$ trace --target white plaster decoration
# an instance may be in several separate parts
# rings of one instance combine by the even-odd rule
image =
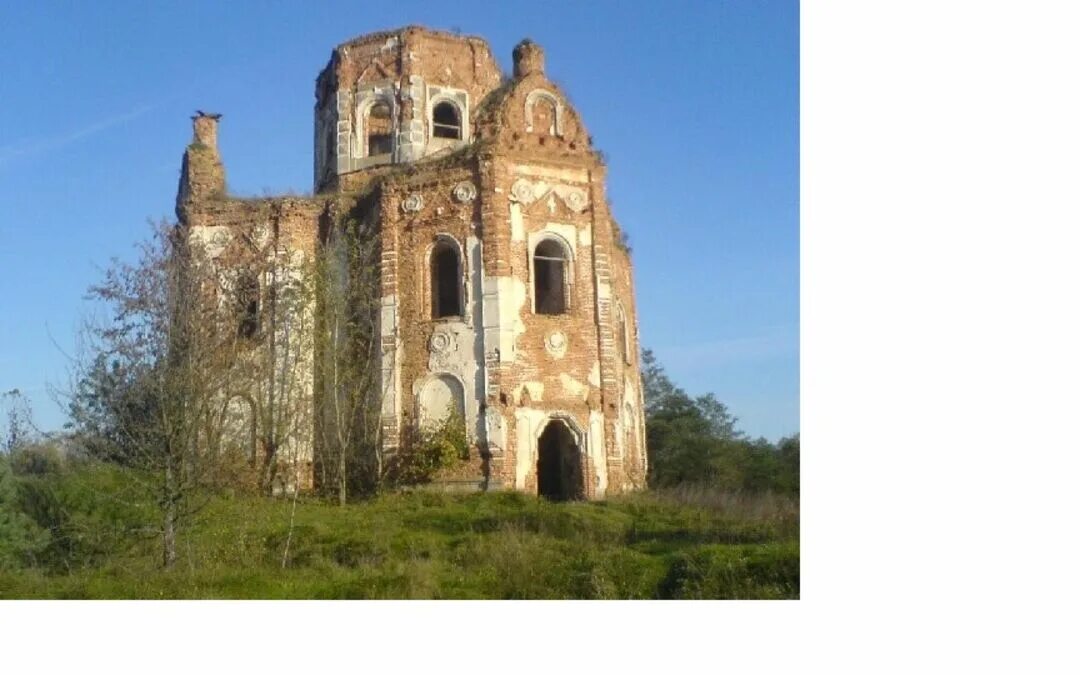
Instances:
[[[463,181],[454,186],[452,193],[454,198],[461,203],[469,203],[475,200],[477,196],[477,190],[474,184],[467,181]]]
[[[350,170],[378,163],[387,161],[386,155],[379,155],[369,156],[367,152],[368,116],[371,109],[378,103],[383,103],[389,107],[392,127],[396,128],[400,111],[396,103],[394,83],[384,82],[377,84],[368,84],[358,83],[355,95],[351,126],[355,126],[355,132],[352,136],[350,153],[352,157]]]
[[[550,102],[555,109],[554,134],[558,136],[563,136],[563,129],[564,107],[560,99],[554,93],[541,89],[534,89],[526,95],[525,104],[525,119],[527,132],[533,132],[533,109],[538,100],[544,99]]]
[[[190,229],[189,241],[200,255],[208,259],[215,259],[222,254],[232,238],[232,230],[226,226],[202,226]]]
[[[574,263],[578,257],[577,242],[577,228],[571,224],[549,221],[544,225],[544,229],[537,232],[531,232],[526,236],[527,246],[531,255],[539,244],[546,239],[554,240],[563,247],[565,252],[569,255],[570,265],[568,272],[568,280],[572,282],[575,276]]]
[[[575,211],[579,212],[584,209],[586,202],[587,201],[583,190],[572,189],[566,192],[564,196],[564,200],[568,207]]]
[[[556,331],[545,337],[545,348],[547,352],[556,358],[561,358],[566,354],[568,343],[566,335],[560,331]]]
[[[380,388],[383,393],[383,401],[382,414],[384,422],[390,422],[396,430],[398,417],[397,404],[399,399],[400,380],[399,375],[400,365],[396,357],[397,352],[400,348],[400,340],[397,330],[397,295],[386,295],[381,300],[381,309],[379,323],[381,355],[381,371]]]
[[[517,202],[528,205],[547,195],[549,210],[554,211],[554,204],[552,200],[556,196],[571,210],[577,213],[583,212],[588,204],[588,197],[586,192],[583,188],[562,184],[554,184],[541,181],[530,181],[524,178],[519,178],[512,186],[509,198],[511,202]]]
[[[457,355],[458,347],[458,341],[452,332],[444,330],[433,333],[429,341],[431,356],[429,366],[434,370],[461,370]]]
[[[590,451],[586,454],[591,460],[594,472],[596,490],[593,498],[604,498],[608,484],[607,463],[603,449],[605,445],[603,412],[593,409],[589,414],[589,441]]]
[[[514,164],[511,169],[512,175],[519,177],[527,177],[534,180],[547,179],[553,182],[574,183],[590,183],[590,173],[585,169],[570,167],[555,167],[532,164]]]
[[[464,388],[461,382],[456,376],[445,373],[439,373],[426,378],[420,386],[417,396],[417,415],[422,428],[428,428],[441,422],[451,414],[456,414],[464,418],[465,414],[464,400]]]
[[[540,437],[548,424],[558,421],[563,423],[571,435],[578,450],[582,457],[588,456],[591,451],[589,440],[587,435],[571,413],[561,410],[539,411],[542,416],[540,424],[535,425],[532,433],[534,453]],[[533,412],[528,407],[524,409]]]
[[[419,193],[411,193],[402,200],[401,209],[407,213],[415,213],[420,211],[423,207],[424,203],[423,196]]]
[[[454,145],[470,140],[469,124],[470,116],[468,91],[456,89],[440,85],[430,85],[426,87],[427,94],[426,118],[430,123],[428,127],[428,141],[434,141],[438,144],[447,143]],[[434,136],[433,119],[434,108],[441,102],[450,102],[457,110],[461,126],[461,139],[442,139]]]
[[[449,332],[437,332],[432,335],[429,346],[433,354],[443,354],[452,351],[456,348],[453,337]]]
[[[411,75],[407,86],[401,87],[399,94],[402,100],[413,102],[414,112],[412,119],[403,119],[398,127],[398,131],[395,160],[401,162],[409,162],[418,159],[423,155],[426,136],[424,119],[414,111],[418,103],[424,99],[425,86],[423,78],[417,75]]]
[[[511,199],[527,204],[533,202],[536,198],[532,184],[528,181],[524,179],[519,179],[511,186]]]
[[[493,407],[487,407],[484,413],[486,421],[488,449],[493,455],[501,456],[507,445],[507,437],[505,421],[503,416]]]

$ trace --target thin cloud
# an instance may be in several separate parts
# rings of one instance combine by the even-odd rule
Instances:
[[[150,105],[145,105],[120,114],[103,119],[72,132],[51,137],[25,139],[0,148],[0,168],[16,159],[29,157],[56,150],[73,143],[144,115],[156,106]]]

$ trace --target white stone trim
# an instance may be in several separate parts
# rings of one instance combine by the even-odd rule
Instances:
[[[535,262],[534,258],[536,249],[541,243],[548,240],[555,241],[561,245],[567,256],[565,270],[566,314],[571,314],[574,308],[573,291],[575,280],[575,270],[577,258],[575,245],[576,237],[568,238],[562,230],[569,228],[572,232],[577,230],[571,225],[563,226],[557,229],[551,225],[558,225],[550,223],[545,229],[528,235],[528,268],[526,274],[527,279],[530,305],[532,312],[536,313],[535,274]]]
[[[525,116],[526,132],[530,133],[534,131],[533,124],[533,109],[538,100],[543,99],[550,101],[555,108],[554,135],[559,136],[563,136],[564,130],[564,124],[565,108],[560,98],[552,92],[547,90],[538,88],[531,91],[526,95],[524,112]]]
[[[451,142],[465,144],[471,141],[470,108],[469,95],[467,91],[439,85],[428,85],[426,89],[426,96],[427,100],[425,121],[426,129],[426,136],[429,143],[433,140],[444,142]],[[434,135],[434,125],[433,114],[435,106],[442,102],[449,102],[457,108],[460,117],[461,129],[461,138],[457,140],[437,138]]]
[[[471,301],[468,283],[470,267],[464,246],[457,240],[455,236],[447,232],[438,232],[425,250],[424,261],[424,267],[421,277],[425,282],[423,290],[427,296],[423,300],[422,306],[426,308],[425,316],[427,320],[444,322],[457,320],[471,325],[469,318],[471,310]],[[433,253],[440,242],[445,242],[453,245],[458,257],[459,272],[458,277],[458,293],[462,312],[458,315],[436,318],[432,317],[432,295],[434,280],[432,276]]]
[[[369,160],[373,157],[382,158],[386,156],[382,154],[373,156],[368,155],[367,148],[367,117],[372,107],[378,103],[386,103],[390,109],[391,128],[390,133],[392,146],[389,154],[392,158],[397,139],[398,118],[399,110],[397,105],[393,82],[380,84],[363,86],[358,89],[355,96],[354,116],[356,132],[352,146],[352,157],[358,159]],[[371,162],[361,163],[362,166]]]

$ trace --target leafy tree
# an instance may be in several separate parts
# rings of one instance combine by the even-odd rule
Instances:
[[[643,355],[643,385],[645,394],[647,445],[650,456],[650,485],[667,486],[690,482],[706,482],[731,488],[741,485],[742,473],[737,456],[740,449],[737,442],[741,435],[735,428],[736,419],[711,393],[694,399],[671,381],[651,350],[644,350]]]
[[[650,474],[648,483],[657,488],[689,483],[704,484],[726,490],[798,492],[798,436],[784,440],[779,449],[764,438],[748,439],[737,427],[737,418],[711,393],[694,398],[673,383],[651,350],[643,350],[642,368]]]
[[[68,407],[70,420],[66,426],[74,430],[85,451],[93,458],[129,466],[137,466],[140,458],[140,449],[158,440],[154,438],[155,426],[148,422],[156,417],[159,406],[156,388],[152,386],[153,370],[135,367],[122,356],[99,352],[93,358],[76,385]]]
[[[778,469],[777,486],[780,491],[798,495],[800,491],[800,437],[798,433],[793,436],[781,439],[778,445]]]
[[[381,446],[381,418],[383,390],[379,387],[381,338],[378,325],[380,294],[378,273],[380,249],[373,223],[356,213],[362,210],[346,213],[339,227],[333,228],[320,244],[321,250],[316,265],[318,306],[315,345],[317,470],[323,490],[336,493],[339,504],[344,505],[351,490],[376,491],[383,477],[385,464]]]
[[[161,534],[164,566],[171,566],[177,558],[177,539],[179,532],[206,500],[200,491],[217,472],[221,459],[216,453],[206,452],[207,440],[216,436],[214,425],[220,423],[221,396],[231,388],[237,344],[236,332],[218,304],[200,301],[213,276],[182,231],[166,222],[154,225],[150,238],[140,244],[136,263],[113,262],[100,283],[90,288],[90,297],[103,303],[112,313],[104,323],[87,325],[84,334],[92,349],[71,396],[71,412],[77,437],[83,440],[92,455],[133,467],[131,492],[117,499],[141,499],[150,494],[158,513],[157,530]]]
[[[6,429],[0,440],[0,449],[10,454],[32,439],[35,429],[32,419],[32,411],[28,400],[17,388],[0,395],[0,401],[4,402]]]
[[[649,348],[642,351],[641,365],[646,414],[650,416],[654,414],[667,402],[678,393],[685,394],[674,385],[653,353]]]

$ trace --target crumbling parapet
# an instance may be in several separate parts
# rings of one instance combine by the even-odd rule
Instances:
[[[515,79],[535,73],[544,74],[545,58],[544,51],[541,46],[529,39],[524,39],[513,49],[513,72]]]
[[[209,198],[224,197],[226,192],[225,183],[225,171],[217,148],[217,128],[220,115],[197,111],[193,118],[193,140],[186,148],[183,158],[176,208],[179,219],[185,220],[185,213],[192,202]]]

